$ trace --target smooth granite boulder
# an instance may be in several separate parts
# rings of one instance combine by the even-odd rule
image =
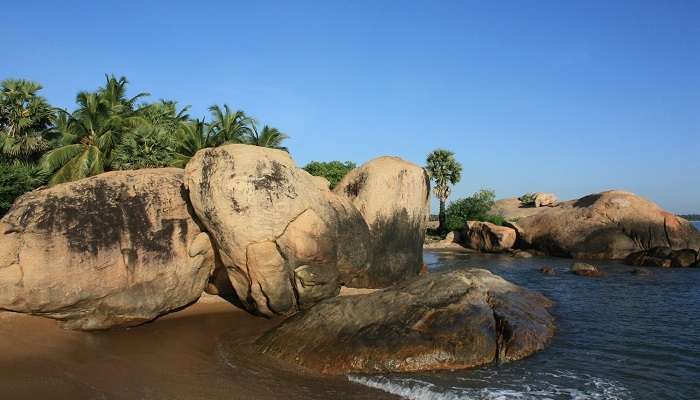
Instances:
[[[341,281],[340,271],[349,274],[367,269],[368,228],[350,204],[332,193],[318,180],[296,166],[287,152],[261,147],[235,144],[201,150],[191,159],[186,168],[186,180],[193,209],[214,240],[221,263],[238,297],[249,310],[263,315],[290,314],[319,300],[337,295]],[[349,234],[355,242],[351,245],[347,244]],[[364,226],[365,236],[360,233]]]
[[[429,210],[429,197],[430,191],[428,174],[420,167],[396,157],[381,157],[370,161],[349,172],[334,188],[335,193],[349,200],[360,213],[369,227],[371,251],[371,263],[365,280],[357,278],[351,285],[357,287],[385,287],[418,274],[423,264],[422,257],[422,249]]]
[[[201,231],[189,209],[182,170],[170,168],[112,172],[27,193],[17,200],[10,211],[0,221],[0,309],[39,315],[59,320],[65,328],[89,330],[140,324],[193,302],[199,298],[212,272],[214,255],[208,235]]]
[[[552,303],[544,296],[512,284],[484,269],[466,269],[451,272],[435,273],[412,279],[372,293],[338,297],[322,301],[311,308],[291,317],[259,338],[255,343],[260,352],[284,361],[327,374],[407,372],[470,368],[491,363],[517,360],[543,349],[554,333],[554,321],[547,309]]]

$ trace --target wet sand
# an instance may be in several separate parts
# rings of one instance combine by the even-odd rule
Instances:
[[[325,377],[278,364],[245,348],[244,344],[280,322],[253,316],[216,297],[208,296],[192,306],[139,327],[91,333],[62,330],[52,319],[0,312],[0,399],[7,399],[208,399],[327,399],[331,398],[354,399],[392,399],[396,398],[349,382],[343,377]]]

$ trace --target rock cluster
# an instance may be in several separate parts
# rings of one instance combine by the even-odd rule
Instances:
[[[419,274],[422,264],[422,243],[427,212],[429,183],[422,168],[393,157],[383,157],[359,167],[333,193],[325,179],[312,176],[297,167],[287,152],[248,145],[228,145],[199,151],[184,169],[161,169],[113,172],[32,192],[20,198],[0,223],[0,309],[37,314],[60,320],[65,327],[88,330],[139,324],[195,301],[205,288],[211,293],[234,293],[249,311],[267,316],[292,314],[323,299],[337,295],[341,284],[357,287],[382,287]]]
[[[501,203],[499,211],[506,219],[517,222],[510,224],[517,232],[516,248],[537,250],[549,255],[586,259],[624,259],[631,254],[648,250],[657,247],[665,247],[674,251],[700,248],[700,233],[687,221],[662,209],[652,202],[628,192],[618,191],[608,191],[587,196],[576,200],[558,203],[556,207],[546,207],[538,208],[536,213],[523,216],[519,210],[506,207]]]

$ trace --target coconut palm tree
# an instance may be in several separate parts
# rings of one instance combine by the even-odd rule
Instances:
[[[194,154],[198,151],[205,148],[217,146],[217,137],[206,123],[202,120],[193,120],[181,125],[177,132],[177,147],[174,161],[171,165],[175,167],[184,168]]]
[[[245,142],[252,145],[277,149],[288,151],[287,147],[282,146],[283,141],[290,137],[283,133],[278,130],[278,129],[265,125],[262,130],[258,132],[256,125],[253,121],[250,132],[247,136]]]
[[[113,76],[106,76],[106,84],[95,92],[80,92],[77,96],[78,109],[71,114],[64,111],[57,121],[57,128],[62,135],[61,146],[46,153],[41,160],[42,167],[52,174],[49,185],[71,181],[94,175],[110,169],[112,158],[112,150],[120,143],[125,132],[145,121],[135,107],[136,100],[149,94],[142,93],[130,98],[126,97],[127,80],[123,77],[118,79]]]
[[[461,178],[462,165],[454,158],[454,153],[450,151],[442,149],[437,149],[428,154],[426,169],[430,177],[434,182],[434,193],[440,202],[439,217],[439,230],[443,231],[445,228],[446,215],[445,210],[445,205],[450,193],[450,185],[456,184]]]
[[[42,96],[36,94],[43,88],[39,84],[25,80],[5,80],[0,85],[0,154],[6,159],[25,162],[35,162],[40,153],[47,150],[50,146],[49,140],[52,133],[52,121],[55,116],[55,111]]]
[[[250,126],[253,120],[240,110],[232,111],[227,104],[223,104],[223,110],[219,105],[214,105],[209,108],[212,116],[211,128],[219,143],[219,144],[232,143],[244,143],[246,137],[250,134],[251,130]]]

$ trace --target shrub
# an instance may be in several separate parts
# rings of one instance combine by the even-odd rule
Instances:
[[[324,177],[329,181],[332,190],[348,172],[356,167],[354,163],[350,161],[343,162],[339,161],[322,162],[316,161],[312,161],[306,165],[303,169],[312,175]]]
[[[491,222],[498,225],[502,225],[504,221],[503,217],[489,213],[495,202],[495,193],[493,190],[483,189],[469,197],[463,198],[450,203],[446,211],[446,227],[448,231],[458,230],[462,228],[467,221],[484,221]]]
[[[535,204],[536,194],[534,193],[527,193],[518,198],[518,199],[521,203],[521,205],[526,207],[529,206],[534,206]]]
[[[45,184],[47,180],[47,174],[36,166],[22,163],[0,163],[0,216],[4,215],[10,208],[14,202],[16,198],[25,193]]]

